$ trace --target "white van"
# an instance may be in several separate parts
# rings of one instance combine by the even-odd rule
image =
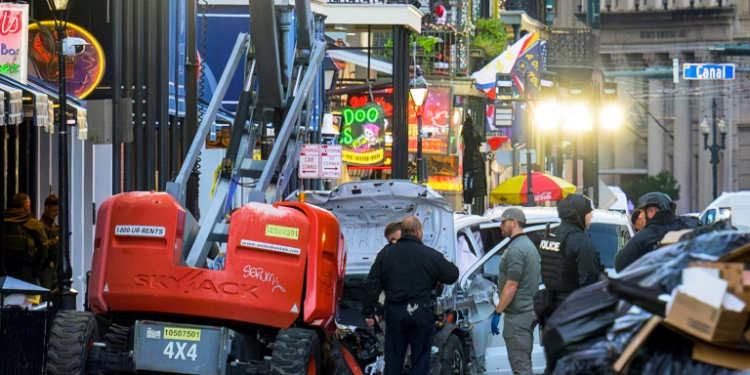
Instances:
[[[700,216],[700,221],[705,225],[709,225],[716,221],[730,219],[733,226],[742,231],[746,231],[750,230],[750,191],[740,191],[738,192],[724,192],[710,204],[707,207]]]

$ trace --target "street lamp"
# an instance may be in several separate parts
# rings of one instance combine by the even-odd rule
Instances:
[[[712,164],[713,192],[713,199],[717,198],[718,166],[719,160],[719,151],[725,149],[726,126],[723,118],[717,119],[716,113],[717,111],[717,103],[714,97],[712,105],[712,123],[710,127],[708,121],[705,117],[700,124],[700,128],[704,138],[704,149],[710,150],[711,154],[710,164]],[[708,142],[709,133],[713,134],[712,144],[709,147]],[[717,144],[717,132],[721,134],[721,144]]]
[[[423,157],[422,144],[422,121],[423,109],[428,93],[428,88],[424,84],[419,86],[412,86],[409,91],[410,98],[414,104],[417,118],[417,179],[419,184],[425,184],[428,179],[426,174],[427,170]]]
[[[58,123],[58,143],[59,151],[58,156],[59,198],[59,230],[58,249],[56,269],[57,283],[56,288],[52,293],[53,307],[56,311],[69,310],[76,310],[76,291],[72,289],[72,270],[70,260],[70,247],[69,243],[70,227],[70,216],[68,162],[68,135],[67,112],[66,67],[66,60],[64,50],[64,40],[67,36],[67,27],[69,11],[72,0],[47,0],[48,5],[53,14],[57,37],[58,75],[59,102]]]

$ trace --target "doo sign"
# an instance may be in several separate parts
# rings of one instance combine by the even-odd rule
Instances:
[[[683,79],[688,80],[734,80],[735,64],[683,64]]]

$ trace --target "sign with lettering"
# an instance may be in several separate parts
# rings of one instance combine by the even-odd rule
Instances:
[[[27,79],[28,43],[29,30],[28,32],[28,14],[29,4],[14,4],[2,3],[0,6],[0,74],[6,75],[26,85]]]
[[[451,122],[450,110],[451,98],[451,89],[446,87],[444,88],[430,88],[424,104],[422,119],[422,128],[423,132],[422,143],[422,149],[424,154],[440,154],[447,155],[450,149],[451,143],[455,142],[455,136]],[[417,139],[418,127],[416,109],[410,99],[408,109],[408,134],[409,136],[408,147],[410,153],[417,153],[418,137]]]
[[[385,112],[382,106],[376,103],[369,103],[358,108],[346,107],[341,108],[342,123],[338,143],[343,146],[342,153],[342,160],[348,164],[359,165],[381,165],[384,159],[384,149],[385,145],[384,138],[384,128]]]
[[[320,145],[304,144],[300,155],[298,169],[298,178],[320,178]]]
[[[82,38],[87,44],[81,53],[72,57],[66,57],[66,82],[67,92],[81,99],[85,98],[99,85],[103,78],[105,70],[105,58],[103,48],[90,32],[78,25],[67,22],[67,33],[68,37]],[[30,58],[34,60],[36,65],[35,74],[43,80],[57,85],[59,65],[57,59],[54,21],[41,21],[28,26],[28,43],[29,47],[28,54]],[[39,25],[46,29],[41,31]]]
[[[120,236],[127,236],[150,237],[165,237],[166,231],[165,227],[150,226],[136,225],[117,225],[115,228],[115,235]]]
[[[324,179],[337,179],[341,178],[343,149],[341,145],[321,145],[321,168],[320,177]]]
[[[733,80],[735,77],[735,64],[695,64],[687,63],[683,65],[683,79],[688,80]]]

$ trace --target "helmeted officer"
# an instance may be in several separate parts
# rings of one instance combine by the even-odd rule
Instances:
[[[540,318],[540,323],[554,311],[573,291],[597,281],[602,270],[599,254],[591,240],[584,232],[590,225],[593,215],[593,208],[592,201],[587,197],[580,194],[571,194],[557,204],[557,211],[562,223],[541,241],[540,246],[542,280],[546,288],[547,298],[546,316]]]
[[[615,257],[615,270],[619,272],[644,255],[658,248],[660,242],[668,232],[677,230],[688,229],[693,229],[697,227],[697,220],[690,218],[684,218],[675,215],[675,209],[676,205],[667,194],[659,192],[651,192],[640,197],[638,201],[638,209],[642,210],[646,217],[646,224],[644,228],[636,233],[623,248],[619,250]]]

